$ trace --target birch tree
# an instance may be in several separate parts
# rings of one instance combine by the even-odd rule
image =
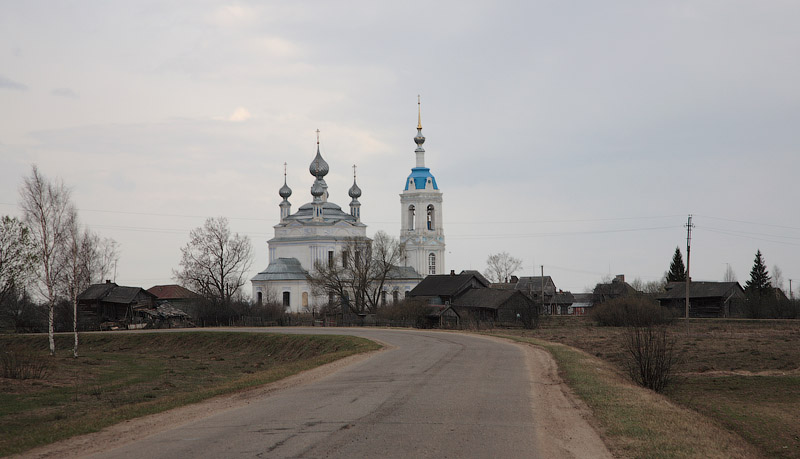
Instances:
[[[58,261],[68,246],[69,232],[76,214],[75,208],[71,201],[71,191],[59,180],[51,182],[39,172],[38,168],[34,164],[30,176],[26,177],[20,190],[20,204],[23,214],[23,220],[29,229],[35,246],[38,263],[36,269],[36,285],[39,292],[46,301],[48,309],[48,337],[51,356],[55,354],[54,330],[54,312],[57,299],[57,283],[64,265]]]

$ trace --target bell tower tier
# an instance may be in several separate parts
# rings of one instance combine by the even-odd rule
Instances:
[[[420,274],[424,275],[445,273],[445,240],[443,228],[443,194],[429,168],[425,167],[425,151],[423,147],[426,138],[422,135],[421,114],[421,106],[418,98],[418,132],[414,140],[417,146],[415,151],[416,163],[406,181],[404,191],[400,194],[401,202],[401,221],[400,242],[405,245],[406,255],[405,266],[412,267]]]

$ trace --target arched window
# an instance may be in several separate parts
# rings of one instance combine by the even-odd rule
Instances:
[[[428,257],[428,266],[429,274],[435,274],[436,272],[436,257],[434,253],[430,253]]]
[[[432,204],[427,206],[427,226],[428,230],[434,230],[435,228],[435,216],[434,207]]]
[[[308,292],[302,292],[302,298],[301,302],[302,306],[304,309],[308,307],[309,303],[309,299]]]
[[[258,291],[257,294],[257,304],[260,306],[262,304],[262,300],[263,296],[261,291]]]
[[[414,230],[415,228],[415,209],[414,205],[410,205],[408,209],[408,229],[410,230]]]
[[[392,293],[392,297],[393,301],[394,304],[398,303],[399,299],[399,292],[398,290],[394,290]]]

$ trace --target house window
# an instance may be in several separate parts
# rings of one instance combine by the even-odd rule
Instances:
[[[334,265],[334,251],[330,250],[332,251],[328,251],[328,267],[333,267]]]
[[[384,289],[381,293],[381,305],[384,306],[386,305],[387,293]]]
[[[408,209],[408,229],[410,230],[414,230],[415,228],[415,209],[414,205],[410,205]]]
[[[394,304],[398,303],[399,299],[399,292],[398,290],[394,290],[392,293],[393,303]]]
[[[308,292],[303,292],[302,295],[302,306],[304,309],[308,307]]]
[[[435,222],[434,220],[435,216],[434,207],[432,204],[427,206],[427,229],[430,230],[434,230],[435,228]]]
[[[261,291],[258,291],[257,294],[257,304],[260,306],[262,303],[262,298],[263,296]]]
[[[349,251],[347,250],[343,250],[342,253],[342,265],[344,268],[348,268],[348,263]]]
[[[287,292],[283,292],[283,306],[285,307],[289,307],[290,305],[290,292],[286,291]]]
[[[436,272],[436,257],[434,253],[430,253],[428,257],[428,270],[429,274],[435,274]]]

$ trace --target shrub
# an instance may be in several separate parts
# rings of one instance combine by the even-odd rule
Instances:
[[[630,327],[625,335],[625,346],[629,375],[637,384],[660,393],[671,381],[673,377],[672,367],[676,362],[675,339],[670,337],[666,325],[648,325]]]
[[[40,379],[44,378],[47,372],[47,367],[46,357],[20,348],[10,348],[3,351],[0,355],[0,365],[2,372],[2,377],[13,379]]]
[[[622,297],[606,301],[594,307],[589,316],[601,326],[633,326],[637,327],[661,324],[667,324],[673,321],[674,317],[672,312],[662,307],[653,299],[643,296],[635,296],[631,297]]]

